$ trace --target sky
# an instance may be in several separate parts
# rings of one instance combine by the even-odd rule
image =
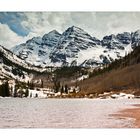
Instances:
[[[140,12],[0,12],[0,45],[2,45],[9,49],[10,49],[16,45],[26,42],[29,39],[36,36],[42,36],[47,33],[54,29],[61,33],[65,31],[68,27],[75,26],[79,27],[83,29],[91,35],[100,39],[107,35],[120,33],[125,32],[133,32],[139,29],[140,29]]]

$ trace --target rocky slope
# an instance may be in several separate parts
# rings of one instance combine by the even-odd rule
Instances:
[[[18,80],[27,82],[27,81],[31,79],[31,77],[30,73],[33,72],[42,73],[45,69],[35,67],[27,63],[23,60],[18,57],[10,51],[6,49],[2,46],[0,44],[0,79],[10,78],[14,79],[13,78]]]

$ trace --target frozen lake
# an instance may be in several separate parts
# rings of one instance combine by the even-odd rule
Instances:
[[[0,100],[0,128],[116,128],[123,127],[128,128],[133,127],[133,124],[134,120],[130,118],[122,118],[120,119],[111,115],[116,113],[121,110],[126,108],[133,107],[132,105],[135,104],[139,104],[140,100],[138,99],[121,99],[117,100],[109,99],[31,99],[23,98],[25,99],[15,98],[3,98],[1,99]]]

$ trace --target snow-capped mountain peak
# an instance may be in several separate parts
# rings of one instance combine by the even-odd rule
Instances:
[[[138,30],[136,31],[131,33],[132,39],[132,44],[133,44],[132,46],[133,48],[136,44],[136,47],[139,43],[140,45],[140,40],[139,42],[140,38],[140,30]]]
[[[79,53],[83,50],[87,50],[89,48],[95,47],[99,44],[99,40],[90,36],[87,32],[80,28],[73,26],[64,31],[59,40],[57,45],[53,51],[52,52],[50,56],[51,62],[53,63],[57,63],[59,65],[70,65],[75,61],[77,61],[78,66],[80,64],[82,59],[79,55]]]
[[[72,26],[67,29],[61,34],[58,31],[54,30],[46,34],[42,37],[36,37],[29,40],[27,42],[17,46],[12,49],[15,54],[16,54],[27,62],[34,65],[43,67],[50,66],[69,66],[73,65],[88,66],[96,66],[111,62],[112,61],[116,59],[118,59],[126,55],[127,53],[132,51],[134,46],[136,46],[140,41],[140,29],[135,32],[129,33],[131,32],[126,32],[120,33],[116,35],[112,34],[104,37],[103,38],[102,40],[96,39],[98,38],[92,36],[82,29],[78,27],[74,26]]]
[[[81,34],[79,33],[85,34],[86,32],[82,29],[78,27],[74,26],[72,26],[68,28],[64,33],[66,32],[73,33],[78,33]]]
[[[27,41],[26,40],[26,44],[29,44],[30,45],[35,43],[39,45],[41,45],[42,41],[42,38],[40,37],[33,37],[33,38]]]
[[[55,30],[54,30],[50,32],[49,33],[44,35],[42,38],[42,40],[43,42],[42,41],[43,44],[49,46],[47,47],[52,47],[56,45],[61,35],[60,33]]]

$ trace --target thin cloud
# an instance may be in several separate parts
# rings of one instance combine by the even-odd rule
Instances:
[[[28,34],[28,36],[22,37],[24,36],[20,36],[10,29],[8,25],[4,24],[1,24],[0,22],[0,45],[2,45],[9,49],[10,49],[16,45],[19,45],[17,44],[23,43],[27,40],[34,36],[34,34]]]

